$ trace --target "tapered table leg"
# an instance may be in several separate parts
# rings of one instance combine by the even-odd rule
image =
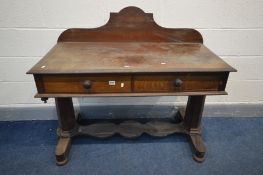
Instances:
[[[189,96],[185,113],[184,122],[185,127],[188,129],[189,133],[190,141],[193,148],[193,153],[194,151],[193,158],[198,162],[203,162],[205,159],[205,149],[206,151],[201,135],[201,129],[200,125],[205,101],[205,96]]]
[[[69,133],[74,129],[76,125],[76,121],[74,113],[73,103],[72,102],[72,98],[55,98],[57,114],[58,116],[59,128],[60,132],[64,132]],[[67,163],[69,159],[68,158],[69,153],[71,144],[71,137],[69,136],[67,137],[63,136],[63,137],[59,135],[59,139],[58,143],[56,147],[55,155],[56,157],[56,161],[57,165],[63,165]]]

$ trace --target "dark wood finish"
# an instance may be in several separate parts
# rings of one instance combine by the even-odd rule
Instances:
[[[201,119],[202,117],[203,109],[205,101],[205,96],[199,95],[201,96],[189,96],[188,99],[187,105],[185,113],[185,124],[187,128],[191,129],[195,129],[199,128]]]
[[[207,74],[201,73],[177,73],[179,74],[159,75],[161,74],[149,75],[135,75],[133,79],[134,80],[133,85],[134,92],[186,92],[190,92],[215,91],[224,91],[225,87],[224,80],[228,77],[223,73],[211,73]],[[180,85],[176,85],[176,80],[180,81]]]
[[[190,133],[189,135],[190,139],[193,149],[194,152],[193,157],[194,160],[200,163],[204,161],[205,159],[205,155],[206,149],[204,143],[202,139],[201,134],[196,134]]]
[[[189,131],[190,140],[193,148],[194,153],[193,158],[198,162],[203,162],[205,159],[205,147],[201,137],[201,128],[200,126],[202,115],[206,96],[200,96],[202,95],[198,96],[189,96],[185,112],[184,120],[184,124],[185,126]]]
[[[70,144],[70,140],[67,140],[67,138],[71,138],[77,136],[83,135],[88,136],[99,138],[106,138],[111,137],[116,134],[120,135],[127,138],[135,138],[140,136],[144,133],[156,137],[162,137],[177,133],[188,135],[190,139],[193,150],[193,158],[198,162],[203,162],[205,159],[205,147],[201,137],[201,132],[200,127],[196,128],[189,128],[186,124],[186,117],[184,113],[185,110],[187,111],[192,110],[192,106],[190,106],[194,104],[194,101],[189,99],[187,107],[178,111],[176,117],[181,119],[181,123],[177,123],[158,120],[159,121],[150,121],[145,123],[141,123],[137,121],[125,121],[120,123],[118,122],[105,122],[95,123],[87,125],[81,125],[77,124],[75,128],[70,131],[72,132],[64,131],[61,129],[58,130],[58,134],[60,138],[56,151],[57,164],[61,165],[65,164],[68,160],[68,155]]]
[[[55,98],[56,107],[57,111],[58,120],[59,124],[59,131],[62,131],[66,133],[72,133],[77,126],[76,123],[74,111],[72,100],[72,98]],[[62,137],[60,136],[56,149],[55,153],[56,159],[56,164],[59,165],[63,165],[67,163],[68,161],[68,156],[71,144],[71,138],[69,137]]]
[[[123,43],[117,42],[63,42],[55,45],[51,51],[31,69],[28,73],[33,74],[66,74],[109,73],[147,73],[168,72],[172,73],[177,72],[226,72],[237,71],[231,67],[202,44],[184,43],[148,43],[142,42],[140,43],[128,42]]]
[[[207,92],[211,93],[211,91],[217,92],[218,91],[224,91],[228,74],[224,73],[211,73],[207,74],[203,73],[178,73],[176,74],[153,74],[147,75],[143,74],[133,75],[114,74],[110,75],[105,75],[101,74],[93,75],[86,74],[80,75],[44,75],[42,76],[38,75],[34,77],[38,79],[37,84],[40,84],[37,86],[39,94],[67,94],[65,93],[74,94],[82,94],[105,93],[133,93],[170,92]],[[176,80],[181,82],[180,86],[175,84]],[[89,82],[89,87],[87,88],[85,83]]]
[[[64,131],[72,131],[70,130],[74,129],[76,123],[75,119],[75,115],[72,100],[72,98],[55,98],[55,100],[57,112],[58,119],[60,128]]]
[[[146,123],[141,123],[137,121],[131,121],[133,120],[129,121],[125,121],[117,124],[112,122],[103,122],[91,124],[85,126],[79,125],[77,130],[74,131],[76,132],[70,133],[64,132],[60,130],[58,135],[63,135],[67,137],[72,137],[76,136],[83,135],[99,138],[106,138],[111,137],[116,134],[118,134],[124,137],[129,138],[133,138],[138,137],[145,133],[152,136],[157,137],[162,137],[170,135],[176,133],[188,134],[188,130],[185,129],[183,122],[179,123],[174,123],[162,121],[150,121]]]
[[[152,13],[145,13],[140,9],[136,7],[128,7],[123,9],[118,13],[111,13],[109,20],[104,26],[98,28],[88,29],[69,29],[63,32],[58,39],[58,42],[113,42],[111,41],[118,42],[177,42],[186,43],[184,42],[193,43],[202,43],[203,39],[200,33],[193,29],[170,29],[162,27],[155,23]]]
[[[159,96],[191,96],[210,95],[227,95],[227,92],[223,91],[205,91],[201,92],[197,91],[195,92],[165,92],[157,93],[159,92],[145,93],[110,93],[86,94],[75,94],[71,93],[65,94],[62,93],[62,94],[55,93],[51,94],[39,94],[39,93],[35,95],[35,98],[39,98],[48,97],[48,98],[55,97],[140,97]]]
[[[54,75],[45,75],[42,79],[43,81],[44,93],[73,93],[71,94],[78,93],[82,94],[89,93],[111,93],[116,92],[120,93],[125,92],[131,92],[131,77],[126,75],[115,75],[111,76],[107,75],[96,75],[98,76],[81,75],[77,76],[73,75],[62,75],[58,76]],[[84,82],[88,80],[91,81],[91,87],[87,89],[84,85]],[[115,83],[113,84],[110,83]]]
[[[69,137],[60,137],[58,141],[58,143],[56,147],[55,153],[56,159],[56,164],[60,166],[65,165],[68,161],[69,159],[68,158],[71,145],[71,138]]]
[[[43,83],[42,76],[34,75],[34,78],[38,93],[44,93],[45,91],[44,92],[44,87]]]
[[[111,13],[109,21],[102,27],[91,29],[68,29],[59,36],[57,44],[31,69],[26,73],[33,74],[38,92],[35,97],[40,98],[45,101],[49,98],[55,98],[59,124],[57,132],[59,139],[56,149],[56,159],[58,165],[63,165],[67,162],[72,138],[79,135],[85,135],[103,138],[118,134],[130,138],[137,137],[144,133],[160,137],[175,133],[182,133],[188,136],[194,152],[193,158],[200,163],[205,160],[205,147],[201,135],[201,119],[206,95],[226,95],[225,89],[229,73],[237,71],[203,45],[203,39],[200,33],[193,29],[170,29],[161,27],[155,23],[151,13],[144,13],[141,9],[134,7],[126,7],[118,13]],[[177,124],[173,123],[151,121],[143,124],[135,121],[130,121],[119,123],[96,123],[84,126],[76,122],[72,101],[72,97],[90,97],[133,96],[163,96],[166,95],[185,95],[189,96],[185,111],[180,113],[181,123]]]

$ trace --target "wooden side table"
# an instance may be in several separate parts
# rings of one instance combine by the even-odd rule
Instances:
[[[55,98],[57,112],[59,124],[58,133],[59,139],[56,149],[56,160],[58,165],[63,165],[67,162],[72,138],[79,135],[85,135],[102,138],[109,137],[117,133],[129,138],[137,137],[144,133],[159,137],[175,133],[182,133],[188,136],[193,147],[194,159],[201,163],[205,157],[205,147],[201,137],[200,124],[206,95],[226,95],[225,89],[229,73],[236,71],[202,44],[203,39],[200,33],[193,29],[173,29],[160,27],[154,21],[152,13],[144,13],[141,9],[134,7],[126,7],[118,13],[111,13],[109,21],[102,27],[91,29],[68,29],[59,36],[57,44],[27,73],[33,74],[38,92],[35,97],[45,101],[49,98]],[[96,123],[84,126],[77,122],[74,113],[72,97],[111,97],[114,96],[131,97],[148,96],[189,96],[185,111],[179,114],[182,119],[180,123],[171,123],[159,121],[152,121],[143,124],[135,121],[128,121],[118,124],[108,122],[104,123]]]

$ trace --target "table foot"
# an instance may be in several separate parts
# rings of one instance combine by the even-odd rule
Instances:
[[[201,134],[190,134],[192,133],[189,134],[191,142],[193,149],[193,159],[197,162],[201,163],[202,162],[205,160],[205,150],[206,150],[202,139]]]
[[[195,153],[193,156],[193,160],[197,161],[196,162],[200,163],[204,162],[205,158],[205,156],[201,157],[198,157]]]
[[[71,145],[71,138],[69,137],[60,137],[57,145],[56,148],[55,154],[56,158],[56,164],[60,166],[63,165],[65,165],[68,161],[68,157]]]

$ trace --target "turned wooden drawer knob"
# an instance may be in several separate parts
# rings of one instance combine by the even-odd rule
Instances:
[[[83,87],[86,89],[90,89],[92,86],[92,82],[89,80],[85,80],[83,84]]]
[[[176,79],[176,81],[175,79],[173,83],[175,87],[182,87],[180,86],[184,83],[183,82],[181,79]]]

